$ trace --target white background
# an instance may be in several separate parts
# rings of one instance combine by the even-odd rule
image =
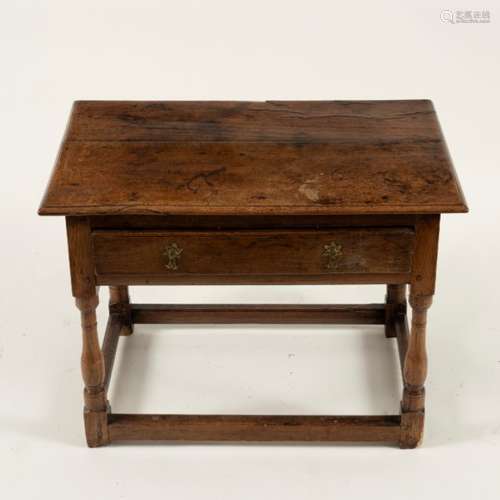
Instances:
[[[498,285],[500,276],[498,123],[500,78],[500,12],[492,2],[445,3],[433,1],[406,2],[264,1],[64,1],[2,2],[0,9],[0,135],[1,139],[0,216],[0,497],[7,499],[71,498],[284,499],[362,498],[381,499],[500,498],[500,342]],[[73,99],[393,99],[430,97],[434,102],[471,210],[468,215],[449,215],[442,218],[437,294],[430,312],[428,333],[430,360],[425,441],[422,449],[405,451],[385,446],[117,445],[91,451],[85,447],[82,420],[79,314],[71,298],[63,218],[37,218],[36,211],[46,184]],[[394,342],[383,337],[381,328],[258,327],[138,328],[134,336],[121,342],[115,372],[122,380],[112,387],[111,402],[116,411],[292,413],[391,413],[397,410],[400,392]],[[150,289],[132,288],[133,299],[141,301],[276,302],[319,302],[382,301],[383,287],[167,287]],[[490,10],[492,24],[451,24],[440,21],[441,10]],[[107,303],[107,290],[101,290],[101,303]],[[102,330],[105,308],[99,313]]]

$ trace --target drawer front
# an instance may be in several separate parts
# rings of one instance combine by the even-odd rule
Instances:
[[[196,232],[178,231],[93,231],[94,254],[97,276],[142,276],[157,281],[160,276],[168,283],[169,277],[190,276],[313,276],[347,274],[404,274],[410,272],[414,238],[414,233],[411,228],[347,228],[327,230],[253,231],[200,231]]]

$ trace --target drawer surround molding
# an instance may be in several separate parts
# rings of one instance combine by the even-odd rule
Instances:
[[[119,231],[98,230],[92,232],[93,250],[97,276],[104,285],[107,276],[136,276],[140,279],[169,283],[170,279],[184,278],[193,284],[197,276],[246,276],[266,277],[293,276],[318,276],[353,275],[410,274],[415,232],[410,228],[340,228],[332,230],[292,230],[190,231]],[[325,253],[325,247],[333,244],[342,246],[342,254],[335,258],[334,268],[330,268],[330,259]],[[167,248],[175,250],[175,269],[169,264],[174,254],[165,260],[165,252]]]

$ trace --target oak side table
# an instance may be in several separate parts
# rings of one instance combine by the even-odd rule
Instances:
[[[93,447],[124,440],[239,441],[362,441],[399,443],[402,448],[416,447],[422,439],[427,358],[425,344],[426,316],[434,294],[440,213],[468,212],[431,102],[426,100],[400,101],[145,102],[75,101],[57,161],[39,211],[40,215],[62,215],[66,217],[72,291],[81,314],[83,337],[84,422],[88,445]],[[118,339],[132,333],[134,324],[160,324],[165,323],[385,324],[385,336],[397,338],[404,387],[400,414],[376,416],[170,415],[112,414],[107,395]],[[129,303],[128,286],[166,284],[386,284],[385,303],[362,305],[148,305]],[[110,288],[109,319],[101,346],[98,339],[96,320],[99,288],[102,284]],[[406,285],[412,310],[411,329],[407,326]]]

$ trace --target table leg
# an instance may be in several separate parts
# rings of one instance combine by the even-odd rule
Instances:
[[[82,335],[82,344],[81,367],[84,384],[84,418],[87,441],[89,448],[109,443],[107,421],[108,405],[104,383],[105,377],[104,359],[100,346],[97,332],[96,309],[98,302],[98,297],[96,293],[94,296],[76,299],[76,303],[81,313]]]
[[[127,286],[110,286],[109,289],[110,293],[109,308],[110,314],[116,314],[119,316],[122,327],[120,331],[120,335],[125,336],[130,336],[133,332],[133,325],[131,315],[131,311],[129,293]]]
[[[98,303],[98,290],[95,279],[95,266],[93,259],[90,225],[87,217],[67,217],[66,219],[72,290],[77,306],[81,313],[82,335],[82,347],[81,366],[84,385],[84,418],[87,442],[89,447],[94,447],[109,443],[109,438],[107,417],[109,412],[105,386],[105,371],[104,358],[99,343],[97,331],[96,310]]]
[[[432,302],[432,296],[410,296],[410,304],[412,308],[412,317],[408,348],[404,363],[404,387],[402,405],[402,433],[401,448],[415,448],[422,440],[425,406],[425,381],[427,374],[426,327],[427,311]]]
[[[410,288],[409,301],[412,308],[412,318],[407,350],[404,359],[403,373],[404,383],[404,388],[401,406],[401,430],[400,447],[405,448],[414,448],[420,444],[423,436],[425,405],[425,381],[427,374],[426,330],[427,312],[432,302],[435,286],[435,282],[439,226],[439,215],[431,215],[427,216],[420,216],[416,225],[416,239]]]
[[[406,284],[399,284],[397,285],[387,285],[385,316],[385,335],[387,338],[396,337],[395,321],[399,315],[406,314]]]

